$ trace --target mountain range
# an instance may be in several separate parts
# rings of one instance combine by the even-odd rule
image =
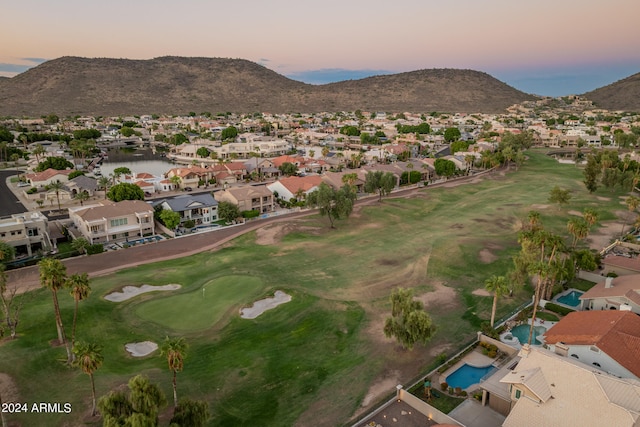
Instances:
[[[51,114],[103,116],[153,114],[186,114],[190,112],[259,112],[284,113],[334,111],[386,111],[500,113],[511,105],[537,98],[511,87],[483,72],[453,69],[433,69],[378,76],[321,85],[311,85],[290,79],[254,62],[240,59],[172,57],[162,57],[149,60],[67,57],[62,57],[41,64],[14,77],[0,79],[0,116],[35,117]],[[614,84],[585,95],[603,108],[640,110],[640,73]]]

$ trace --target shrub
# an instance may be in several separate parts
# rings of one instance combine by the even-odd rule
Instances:
[[[188,229],[190,229],[194,227],[195,225],[195,221],[191,220],[188,220],[184,221],[183,226]]]
[[[562,315],[566,315],[574,311],[575,310],[566,307],[560,306],[554,303],[547,303],[545,308],[548,310]]]
[[[247,210],[241,212],[242,217],[248,219],[257,218],[260,214],[260,212],[256,210]]]
[[[497,355],[497,351],[495,350],[491,350],[487,352],[487,356],[491,358],[495,358]]]
[[[460,394],[460,396],[467,397],[468,393],[464,390],[462,390]]]
[[[37,192],[37,188],[33,187],[26,190],[27,195],[28,194],[35,194]]]
[[[446,391],[448,388],[448,384],[446,382],[442,382],[440,386],[442,391]]]
[[[459,396],[462,394],[462,389],[459,387],[455,387],[455,393],[458,397]]]
[[[86,253],[89,255],[96,254],[104,252],[104,247],[101,243],[97,243],[95,244],[89,245],[86,249]]]

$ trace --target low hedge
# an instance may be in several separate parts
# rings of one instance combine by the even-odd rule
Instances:
[[[574,311],[576,311],[575,310],[562,306],[558,305],[554,303],[548,303],[545,305],[545,309],[559,314],[564,316]]]

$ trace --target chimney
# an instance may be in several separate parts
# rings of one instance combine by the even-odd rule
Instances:
[[[519,355],[522,358],[527,358],[531,350],[529,344],[524,344],[521,349]]]
[[[605,281],[605,285],[604,287],[608,289],[613,287],[613,282],[614,278],[612,277],[606,277]]]
[[[561,342],[557,342],[555,345],[555,353],[562,356],[567,357],[569,348],[565,344]]]

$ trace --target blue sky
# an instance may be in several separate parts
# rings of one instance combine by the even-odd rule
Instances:
[[[397,0],[392,3],[358,0],[313,2],[302,0],[248,0],[237,2],[147,0],[98,2],[75,0],[21,0],[2,4],[0,9],[4,18],[0,36],[0,75],[13,76],[48,59],[69,56],[147,59],[165,55],[240,58],[256,62],[290,78],[316,84],[375,75],[435,68],[456,68],[483,71],[516,88],[529,93],[556,96],[584,93],[640,72],[640,25],[636,22],[640,12],[639,0],[539,0],[535,2],[515,2],[511,0],[450,0],[446,2],[430,0]]]

